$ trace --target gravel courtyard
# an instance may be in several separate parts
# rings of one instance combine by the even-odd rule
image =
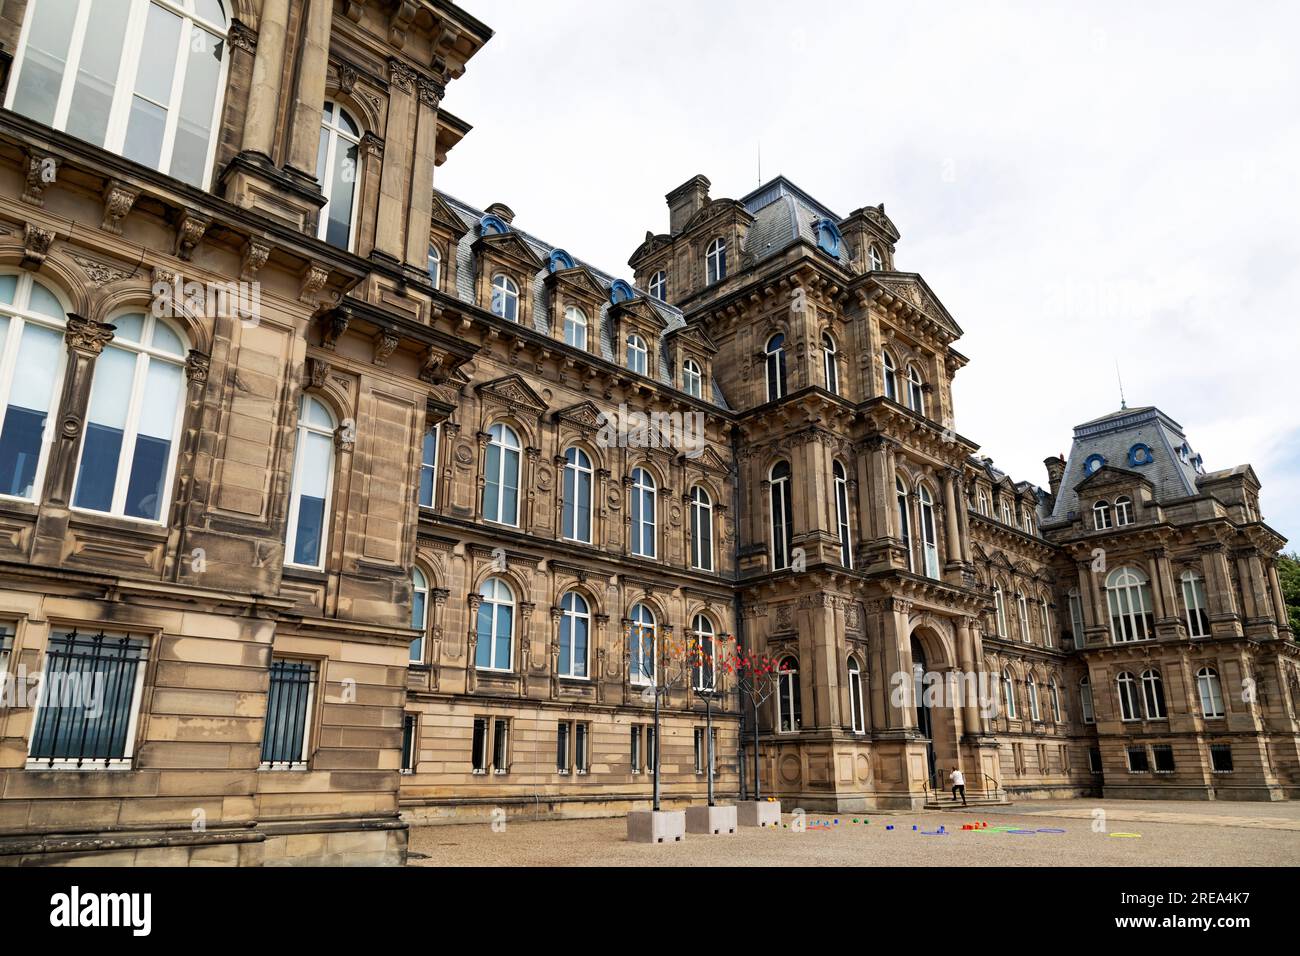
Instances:
[[[914,866],[1061,866],[1295,866],[1300,863],[1300,804],[1059,800],[1027,802],[1011,806],[960,811],[871,813],[839,815],[807,814],[808,831],[742,829],[730,836],[688,835],[679,845],[628,844],[624,818],[538,822],[510,821],[503,832],[494,832],[489,823],[411,828],[411,865],[420,866]],[[987,820],[990,830],[962,831],[962,825]],[[1098,833],[1094,831],[1094,811],[1106,812]],[[994,827],[1014,827],[1034,833],[998,832]],[[930,835],[942,825],[947,834]]]

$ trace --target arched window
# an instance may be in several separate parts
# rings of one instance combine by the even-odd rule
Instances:
[[[825,378],[827,390],[836,395],[840,394],[839,385],[837,359],[837,348],[833,337],[828,333],[823,333],[821,338],[822,344]]]
[[[1083,648],[1085,641],[1085,627],[1084,623],[1082,599],[1078,588],[1072,588],[1068,594],[1068,598],[1073,642],[1076,649]]]
[[[865,727],[864,706],[862,677],[859,665],[855,658],[850,658],[848,664],[848,687],[852,730],[856,733],[864,733]]]
[[[440,289],[441,283],[441,254],[437,246],[430,245],[428,254],[427,265],[427,272],[431,283],[435,290]]]
[[[1181,585],[1186,614],[1187,631],[1191,637],[1209,637],[1211,631],[1203,580],[1195,571],[1187,570],[1181,576]]]
[[[30,500],[38,497],[55,428],[49,427],[56,415],[66,359],[63,341],[67,310],[57,295],[29,272],[0,275],[0,495]]]
[[[977,505],[979,513],[986,517],[990,515],[990,507],[988,495],[982,488],[978,493]]]
[[[1091,724],[1095,722],[1095,718],[1092,693],[1089,679],[1086,675],[1080,681],[1079,689],[1082,721],[1087,724]]]
[[[1093,507],[1094,528],[1097,530],[1104,530],[1110,528],[1112,524],[1109,501],[1104,500],[1099,500]]]
[[[629,624],[629,679],[634,684],[654,684],[656,679],[656,620],[652,611],[646,605],[638,603],[632,609]]]
[[[786,369],[784,345],[786,336],[778,332],[768,340],[765,350],[766,357],[765,366],[765,373],[767,397],[767,401],[774,401],[783,397],[786,393]]]
[[[882,350],[882,373],[884,392],[886,399],[897,402],[898,394],[897,371],[892,357],[888,351]]]
[[[907,489],[900,477],[896,477],[896,492],[900,537],[906,556],[907,571],[914,571],[914,566],[910,514],[910,507]]]
[[[416,638],[409,645],[409,660],[414,663],[424,663],[424,633],[427,629],[427,621],[429,588],[427,578],[417,566],[412,572],[412,600],[411,629],[421,631],[421,636]]]
[[[769,474],[770,492],[769,511],[773,570],[781,570],[790,566],[792,547],[792,520],[791,469],[788,462],[780,461],[773,465]]]
[[[1003,694],[1007,719],[1017,719],[1017,709],[1013,678],[1010,669],[1004,669],[1002,672]]]
[[[934,504],[931,494],[925,485],[919,485],[918,493],[925,573],[929,577],[936,579],[940,577]]]
[[[361,128],[354,118],[341,106],[327,101],[324,108],[318,156],[317,177],[327,204],[319,211],[318,237],[339,248],[349,250],[353,248],[356,220],[355,211],[361,183],[359,160]]]
[[[588,337],[588,320],[584,311],[574,306],[569,306],[565,308],[564,321],[564,339],[567,344],[576,348],[586,350]]]
[[[334,466],[334,440],[336,425],[333,417],[324,404],[305,394],[301,401],[296,444],[286,546],[289,564],[316,569],[322,569],[327,533],[328,505],[331,497]]]
[[[1062,718],[1061,704],[1059,690],[1057,683],[1055,679],[1051,679],[1049,683],[1049,698],[1053,722],[1061,722]]]
[[[497,274],[492,278],[491,299],[491,313],[512,322],[519,323],[519,289],[515,282],[509,277],[503,274]]]
[[[697,486],[691,490],[691,505],[692,565],[696,570],[714,571],[713,554],[713,518],[711,496],[701,487]]]
[[[649,471],[643,468],[636,468],[632,473],[631,507],[632,539],[632,554],[653,559],[657,554],[657,516],[656,483]]]
[[[919,369],[914,365],[908,365],[908,394],[909,408],[921,415],[925,415],[925,400],[923,388],[924,384]]]
[[[77,508],[153,522],[165,520],[180,432],[185,387],[184,364],[188,346],[180,334],[162,320],[150,314],[135,313],[111,319],[117,333],[95,363],[73,504]]]
[[[647,364],[648,350],[645,340],[638,335],[632,334],[627,338],[626,359],[626,365],[629,371],[641,375],[647,375]]]
[[[588,603],[580,594],[571,591],[564,596],[561,603],[559,646],[559,672],[561,676],[585,679],[588,675],[588,651],[590,628],[590,612]]]
[[[796,733],[801,727],[801,694],[798,676],[798,661],[794,656],[788,656],[781,660],[778,670],[778,733]]]
[[[436,503],[437,473],[440,438],[440,423],[427,428],[423,436],[419,496],[418,502],[421,507],[434,507]]]
[[[1001,519],[1003,523],[1009,526],[1014,526],[1014,517],[1009,500],[1005,496],[1000,498]]]
[[[1167,716],[1163,688],[1163,682],[1159,672],[1151,668],[1142,673],[1143,699],[1147,719],[1162,719]]]
[[[714,239],[707,248],[706,259],[707,284],[712,285],[725,279],[727,275],[727,243],[720,237]]]
[[[883,257],[879,249],[876,245],[872,244],[869,249],[869,261],[871,271],[882,271],[884,268],[884,262]]]
[[[1137,683],[1132,674],[1128,672],[1121,672],[1116,679],[1120,703],[1121,719],[1127,721],[1137,720],[1141,718],[1141,713],[1138,702]]]
[[[482,505],[483,518],[488,521],[511,526],[518,526],[518,507],[521,443],[516,433],[509,426],[499,423],[490,428],[485,461],[485,480]]]
[[[1150,586],[1146,577],[1138,568],[1122,567],[1115,570],[1108,576],[1106,585],[1113,640],[1118,643],[1149,639],[1154,632]]]
[[[715,685],[716,659],[715,632],[712,624],[708,618],[703,615],[695,615],[692,626],[693,646],[691,650],[692,656],[692,672],[693,686],[698,690],[713,690]]]
[[[666,302],[667,292],[667,275],[665,270],[659,270],[651,277],[648,290],[650,295],[658,300]]]
[[[589,456],[578,447],[571,447],[565,451],[562,510],[562,534],[566,539],[591,544],[593,468]]]
[[[994,592],[996,623],[998,636],[1005,637],[1009,636],[1007,625],[1007,620],[1005,610],[1005,603],[1003,591],[1000,584],[994,584]]]
[[[697,398],[703,398],[703,380],[701,367],[692,359],[686,359],[682,365],[683,388],[687,394]]]
[[[478,669],[501,671],[511,671],[513,658],[513,623],[515,604],[513,592],[503,580],[490,577],[481,588],[477,622],[475,662]]]
[[[220,118],[221,93],[226,86],[228,16],[222,0],[119,0],[108,3],[86,0],[41,0],[28,4],[24,40],[15,59],[7,108],[200,188],[207,186]]]
[[[1016,595],[1017,603],[1018,621],[1021,640],[1027,643],[1031,640],[1027,598],[1022,591]]]
[[[1132,502],[1130,498],[1126,496],[1119,496],[1115,502],[1115,526],[1125,526],[1133,523]]]
[[[1030,717],[1032,721],[1041,721],[1041,715],[1037,681],[1032,674],[1027,679],[1026,686],[1029,703],[1030,713]]]
[[[1205,718],[1220,718],[1225,716],[1225,711],[1220,679],[1216,670],[1211,667],[1202,667],[1197,674],[1197,683],[1202,713]]]
[[[841,563],[846,568],[852,568],[852,541],[849,511],[848,484],[845,468],[841,462],[835,461],[833,465],[833,476],[837,525],[840,544]]]

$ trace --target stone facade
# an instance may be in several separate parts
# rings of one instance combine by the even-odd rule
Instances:
[[[517,228],[509,206],[471,207],[429,185],[469,125],[441,108],[443,94],[492,31],[448,2],[81,0],[73,24],[52,22],[43,0],[16,0],[0,11],[0,339],[0,472],[0,859],[7,863],[280,864],[400,862],[410,823],[618,813],[649,805],[655,751],[667,806],[703,801],[710,727],[720,794],[741,791],[741,760],[758,760],[765,792],[809,808],[912,807],[934,799],[950,768],[963,767],[972,795],[1084,794],[1284,799],[1300,784],[1298,658],[1272,561],[1283,541],[1262,522],[1250,468],[1205,475],[1173,422],[1155,410],[1125,411],[1079,428],[1069,462],[1049,458],[1050,490],[1010,481],[952,427],[959,326],[919,275],[896,269],[898,231],[880,206],[837,217],[783,178],[740,200],[712,199],[702,176],[668,194],[670,232],[647,235],[624,283]],[[130,94],[150,12],[179,42],[172,91],[138,117]],[[985,697],[935,701],[912,693],[915,667],[948,680],[1008,673]],[[739,688],[736,654],[776,664],[755,725]],[[635,413],[672,427],[662,442],[609,434],[608,422]],[[118,30],[119,62],[97,65],[86,41]],[[715,678],[666,673],[703,645]],[[655,742],[651,657],[663,723]],[[1125,673],[1138,695],[1122,710]]]

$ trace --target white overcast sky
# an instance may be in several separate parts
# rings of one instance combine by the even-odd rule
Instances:
[[[972,360],[956,379],[957,428],[1016,478],[1046,486],[1043,457],[1068,451],[1072,426],[1118,409],[1117,360],[1130,406],[1157,405],[1181,424],[1210,471],[1250,462],[1260,476],[1265,520],[1300,545],[1300,415],[1294,398],[1300,371],[1300,187],[1300,56],[1300,5],[1284,3],[1070,3],[688,0],[461,0],[497,33],[450,88],[444,106],[476,127],[437,172],[437,186],[479,207],[502,201],[516,210],[516,225],[615,275],[631,277],[626,261],[648,231],[667,231],[666,192],[699,172],[711,178],[713,197],[740,197],[757,186],[759,146],[764,179],[783,173],[838,214],[881,201],[902,233],[895,265],[922,274],[966,332],[955,346]]]

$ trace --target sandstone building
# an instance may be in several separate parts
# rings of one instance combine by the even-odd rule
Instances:
[[[1300,783],[1300,649],[1288,628],[1273,557],[1284,542],[1262,520],[1253,470],[1206,471],[1174,420],[1157,409],[1126,409],[1076,428],[1068,459],[1047,459],[1048,489],[1009,479],[953,428],[952,379],[968,360],[954,348],[962,330],[923,279],[894,262],[900,234],[880,205],[839,216],[782,177],[737,200],[713,198],[703,176],[668,193],[668,231],[647,234],[625,282],[524,231],[503,203],[479,209],[435,189],[436,169],[469,129],[441,100],[492,32],[469,13],[443,0],[14,0],[0,11],[0,673],[0,861],[252,864],[401,861],[409,822],[618,812],[648,800],[654,768],[670,803],[702,800],[711,758],[722,794],[737,794],[755,730],[738,687],[736,655],[773,661],[772,696],[757,712],[762,786],[794,806],[847,809],[922,805],[957,765],[976,794],[1293,798]],[[665,441],[608,435],[609,418],[631,412],[676,425]],[[932,694],[940,689],[992,674],[985,696]]]

